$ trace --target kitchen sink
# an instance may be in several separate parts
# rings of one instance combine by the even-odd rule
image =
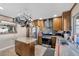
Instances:
[[[60,40],[60,43],[63,45],[68,45],[67,41],[63,39],[64,40]]]

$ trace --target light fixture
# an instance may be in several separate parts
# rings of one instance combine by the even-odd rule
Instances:
[[[39,18],[40,20],[44,18]]]
[[[57,17],[57,15],[52,16],[55,17]]]
[[[0,10],[4,10],[4,8],[2,7],[0,7]]]

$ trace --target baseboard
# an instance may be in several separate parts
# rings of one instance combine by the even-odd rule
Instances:
[[[15,46],[16,45],[11,45],[4,48],[1,48],[0,51],[2,51]]]

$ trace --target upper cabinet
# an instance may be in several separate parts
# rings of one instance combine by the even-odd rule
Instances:
[[[40,29],[41,30],[45,29],[44,28],[44,20],[38,20],[38,26]]]
[[[63,22],[62,23],[63,27],[62,25],[63,28],[61,28],[65,31],[67,31],[71,30],[71,12],[69,11],[65,12],[63,12],[62,19]]]
[[[37,20],[35,20],[32,22],[34,26],[37,26],[38,25]]]
[[[38,26],[40,29],[41,30],[45,29],[44,28],[44,20],[34,20],[33,23],[34,26]]]
[[[58,17],[57,17],[53,19],[53,30],[58,31],[62,30],[62,16]]]

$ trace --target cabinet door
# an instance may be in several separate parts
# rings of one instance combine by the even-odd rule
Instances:
[[[62,29],[65,31],[71,30],[71,12],[69,11],[65,12],[64,12],[62,16],[63,20],[63,24],[62,24],[64,28]]]
[[[56,37],[52,37],[51,40],[52,44],[51,45],[52,48],[55,48],[56,44]]]
[[[18,55],[25,56],[34,56],[35,54],[35,49],[34,42],[27,44],[22,42],[16,41],[15,42],[15,50]]]

